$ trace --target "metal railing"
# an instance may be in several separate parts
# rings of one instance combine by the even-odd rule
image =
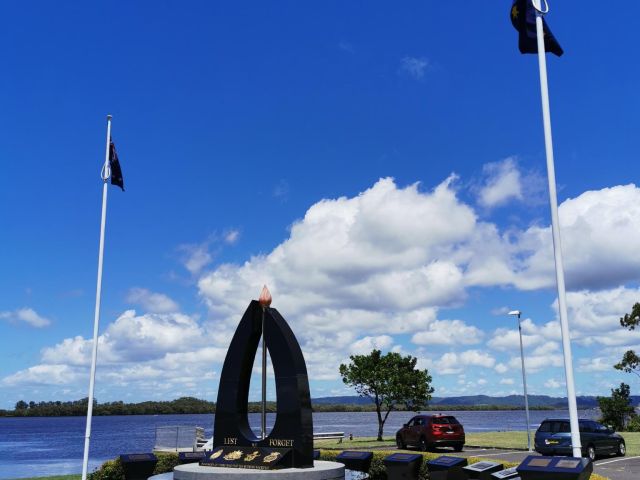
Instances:
[[[156,428],[155,435],[154,450],[163,451],[197,451],[200,445],[206,441],[203,428],[195,426],[161,426]]]

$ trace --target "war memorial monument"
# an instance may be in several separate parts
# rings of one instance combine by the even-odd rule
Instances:
[[[288,479],[323,480],[344,479],[344,465],[340,463],[314,460],[313,455],[313,424],[309,385],[305,361],[300,347],[293,332],[285,320],[276,309],[270,307],[271,295],[265,286],[258,301],[251,301],[240,322],[231,341],[223,366],[220,378],[214,423],[213,450],[206,453],[200,462],[176,466],[174,472],[153,477],[157,480],[232,480],[257,479],[256,475],[265,475],[269,478]],[[251,374],[261,338],[262,338],[263,392],[262,431],[258,437],[248,423],[248,400]],[[277,401],[275,425],[267,436],[265,425],[265,367],[267,350],[270,354],[274,372]]]

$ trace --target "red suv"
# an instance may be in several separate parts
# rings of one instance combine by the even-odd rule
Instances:
[[[396,433],[396,438],[397,448],[404,449],[409,445],[419,447],[423,452],[437,447],[452,447],[457,452],[462,451],[465,440],[465,435],[463,426],[459,423],[455,417],[447,415],[416,415]]]

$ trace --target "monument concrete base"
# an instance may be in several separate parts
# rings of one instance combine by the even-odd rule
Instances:
[[[345,469],[342,463],[315,460],[313,468],[300,469],[296,468],[273,470],[265,470],[201,466],[196,463],[175,466],[173,473],[168,473],[152,476],[147,480],[273,480],[345,480]]]

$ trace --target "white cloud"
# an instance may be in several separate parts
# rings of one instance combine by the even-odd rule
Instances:
[[[152,292],[147,289],[135,287],[129,290],[127,297],[127,301],[133,304],[140,305],[147,311],[153,313],[164,313],[175,312],[179,310],[178,304],[166,295],[164,294]]]
[[[78,373],[71,367],[67,365],[54,364],[52,365],[37,365],[24,370],[19,371],[2,379],[2,384],[7,386],[26,385],[60,385],[71,384],[75,382],[79,379]]]
[[[506,385],[512,385],[515,383],[513,379],[509,378],[502,378],[499,382],[499,384]]]
[[[405,56],[401,60],[401,64],[400,68],[401,72],[407,74],[417,80],[423,79],[426,69],[428,68],[429,64],[428,60],[422,57]]]
[[[597,289],[616,286],[640,277],[640,258],[636,253],[640,248],[640,189],[632,184],[586,192],[573,199],[566,200],[559,207],[560,228],[568,289]],[[532,289],[553,286],[555,279],[551,233],[549,227],[533,226],[518,235],[517,241],[521,259],[516,267],[519,274],[514,282],[519,288]]]
[[[195,275],[200,273],[204,267],[208,265],[212,261],[213,257],[209,252],[209,242],[205,242],[201,244],[188,244],[182,245],[177,249],[182,252],[182,261],[184,266],[190,273]]]
[[[484,334],[480,329],[466,324],[460,320],[437,320],[430,323],[425,330],[419,332],[413,335],[411,342],[420,345],[463,345],[478,344],[482,339]]]
[[[387,335],[375,336],[377,337],[366,336],[354,342],[351,346],[351,353],[356,355],[369,354],[373,349],[382,350],[386,350],[390,348],[393,343],[393,338]]]
[[[555,389],[559,388],[562,386],[564,386],[564,382],[556,380],[557,379],[548,379],[544,384],[545,388]]]
[[[12,311],[8,311],[0,312],[0,319],[1,319],[17,323],[21,322],[37,328],[47,327],[51,324],[50,320],[40,315],[34,310],[31,308],[26,307]]]
[[[513,199],[522,200],[523,197],[522,192],[521,175],[514,158],[510,157],[502,161],[485,164],[483,168],[483,172],[486,178],[478,193],[478,202],[482,207],[491,208],[502,205]]]
[[[101,373],[120,383],[148,372],[145,389],[162,388],[196,380],[199,354],[218,371],[236,325],[250,298],[255,298],[265,282],[274,294],[274,305],[286,316],[302,345],[311,379],[336,381],[338,364],[347,361],[350,353],[380,348],[402,351],[408,338],[418,346],[420,364],[438,375],[461,373],[471,367],[488,368],[498,374],[520,370],[519,341],[516,325],[510,318],[487,340],[487,346],[512,357],[507,361],[480,349],[461,351],[469,345],[484,341],[482,330],[465,319],[439,319],[444,308],[462,306],[470,288],[513,287],[525,290],[553,285],[554,278],[549,229],[540,227],[503,231],[494,224],[479,220],[475,210],[457,196],[455,175],[428,191],[415,184],[400,188],[391,178],[382,179],[357,196],[320,200],[292,225],[288,237],[271,251],[249,258],[238,264],[222,264],[207,268],[213,257],[209,251],[211,242],[224,243],[224,237],[182,248],[186,268],[196,277],[199,294],[209,310],[207,322],[177,312],[177,304],[165,295],[142,289],[131,290],[132,299],[149,312],[140,316],[133,310],[122,313],[100,336]],[[561,205],[568,276],[594,269],[585,262],[596,262],[604,282],[585,282],[596,287],[628,278],[630,270],[640,275],[640,263],[632,256],[638,237],[640,191],[633,185],[586,193]],[[618,287],[607,290],[586,289],[568,293],[572,336],[582,346],[592,343],[614,348],[640,343],[640,332],[627,332],[616,323],[640,295],[640,289]],[[41,364],[5,378],[4,382],[35,382],[47,368],[65,366],[75,373],[88,369],[92,341],[76,335],[43,350]],[[557,320],[535,322],[527,317],[522,323],[528,373],[563,365],[558,346],[560,331]],[[610,352],[602,354],[602,363],[580,364],[581,369],[599,371]],[[180,375],[171,365],[181,364],[195,372]],[[620,269],[621,258],[628,259],[631,270]],[[582,243],[575,258],[571,246],[578,241]],[[441,354],[443,345],[452,350]]]
[[[236,244],[240,236],[240,231],[236,229],[232,229],[225,232],[224,237],[224,242],[230,245]]]
[[[502,363],[499,363],[495,365],[494,369],[498,374],[502,374],[506,373],[509,369],[506,365]]]

